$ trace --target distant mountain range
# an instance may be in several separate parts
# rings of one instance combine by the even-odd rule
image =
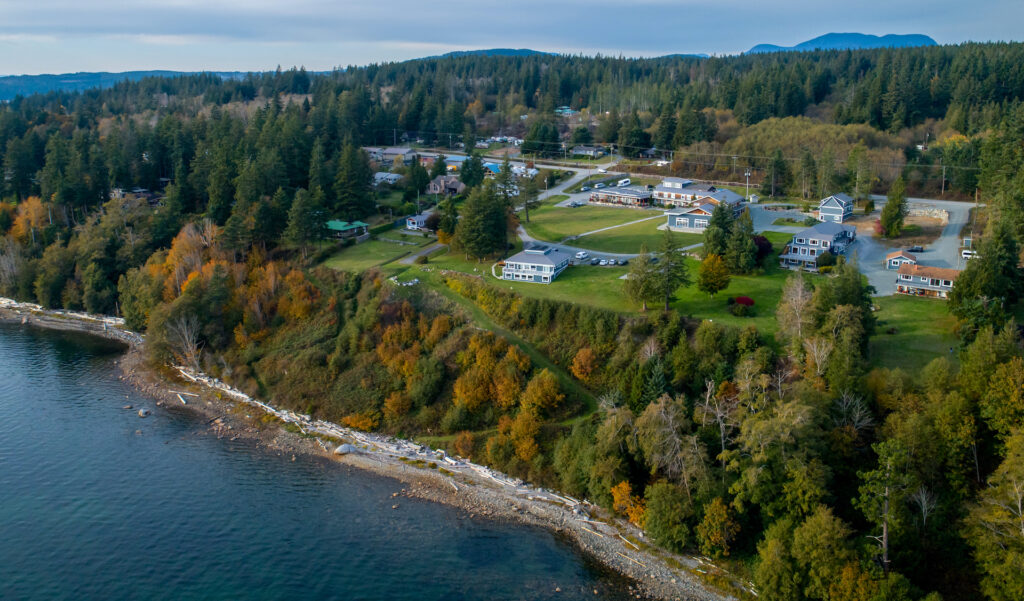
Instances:
[[[64,91],[79,91],[96,88],[107,88],[126,80],[135,81],[149,77],[173,77],[190,74],[186,72],[163,70],[133,71],[115,73],[103,72],[86,72],[59,74],[0,76],[0,101],[10,100],[19,95],[25,96],[37,93],[45,93],[57,90]],[[242,72],[213,72],[213,74],[226,78],[237,78],[246,74]]]
[[[507,57],[523,57],[537,55],[551,55],[555,53],[526,49],[493,48],[495,49],[488,49],[457,51],[450,52],[437,56],[425,57],[431,59],[470,56]]]
[[[829,33],[790,47],[779,46],[770,44],[759,44],[750,49],[747,54],[796,51],[831,50],[864,49],[894,47],[892,48],[927,46],[933,46],[937,45],[934,39],[926,35],[920,34],[891,34],[880,36],[858,33]]]
[[[8,101],[19,95],[23,96],[54,91],[80,91],[97,88],[107,88],[126,80],[135,81],[149,77],[172,77],[195,74],[191,72],[163,70],[116,72],[87,72],[56,74],[0,76],[0,102]],[[861,49],[887,47],[933,46],[937,43],[928,36],[919,34],[878,36],[856,33],[830,33],[791,47],[785,47],[768,44],[760,44],[750,49],[747,54],[793,51],[840,49]],[[528,49],[493,48],[489,49],[455,51],[425,58],[432,59],[471,56],[506,57],[523,57],[539,55],[554,55],[554,53]],[[210,72],[225,78],[241,78],[247,73],[238,71]],[[708,54],[671,54],[660,58],[690,57],[707,58]]]

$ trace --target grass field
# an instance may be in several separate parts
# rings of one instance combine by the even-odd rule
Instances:
[[[658,248],[664,235],[663,231],[656,229],[665,223],[665,219],[659,216],[653,219],[578,238],[572,243],[579,247],[601,252],[628,254],[638,253],[642,245],[646,244],[649,251],[653,251]],[[704,235],[693,233],[674,233],[679,247],[683,247],[701,243]]]
[[[416,245],[400,244],[383,240],[371,240],[342,249],[326,261],[325,265],[332,268],[345,271],[360,272],[395,260],[415,251],[432,240],[407,236],[394,232],[387,232],[384,237],[395,239],[407,239],[416,243]]]
[[[804,222],[805,221],[786,217],[782,217],[774,220],[771,224],[778,226],[804,226]]]
[[[586,232],[630,222],[654,215],[652,213],[635,209],[591,206],[586,206],[574,208],[546,205],[530,213],[530,223],[522,223],[528,234],[536,239],[552,242],[559,242],[567,237],[573,236]]]
[[[510,289],[524,296],[584,304],[623,313],[637,313],[640,308],[627,300],[622,289],[628,267],[572,266],[562,273],[556,281],[548,285],[497,280],[491,276],[492,261],[465,260],[464,255],[443,249],[432,254],[426,266],[400,264],[395,260],[421,247],[406,246],[375,240],[344,249],[324,263],[336,269],[359,271],[379,266],[389,275],[397,275],[402,281],[415,277],[449,297],[448,291],[441,281],[440,270],[451,270],[484,277],[489,285]],[[949,355],[948,349],[959,344],[954,331],[954,319],[949,315],[945,301],[899,296],[875,298],[879,327],[870,344],[870,358],[873,365],[883,367],[899,367],[911,371],[919,369],[936,357]],[[685,315],[738,327],[754,324],[763,335],[770,336],[777,330],[775,312],[785,280],[792,272],[779,268],[774,256],[767,260],[764,272],[757,275],[733,276],[728,287],[712,297],[698,290],[695,284],[678,290],[670,308]],[[748,317],[736,317],[729,312],[728,297],[747,296],[755,300],[755,315]],[[778,232],[766,232],[777,253],[791,236]],[[691,277],[695,282],[699,266],[697,260],[688,260]],[[807,274],[812,282],[821,276]],[[511,252],[519,251],[520,243]]]
[[[955,360],[955,353],[951,355],[949,349],[958,347],[958,337],[954,334],[955,318],[949,314],[946,301],[897,295],[876,298],[878,326],[870,344],[870,358],[873,364],[880,367],[899,367],[911,371],[921,368],[934,358],[945,356]],[[894,333],[887,333],[891,329],[895,329]]]

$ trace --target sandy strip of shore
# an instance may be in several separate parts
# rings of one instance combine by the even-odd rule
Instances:
[[[646,544],[639,529],[586,502],[523,483],[491,469],[406,440],[357,431],[267,404],[251,397],[214,378],[177,366],[162,374],[148,367],[142,350],[143,336],[125,329],[121,319],[62,311],[48,311],[41,307],[0,297],[0,321],[94,334],[122,342],[130,348],[118,362],[122,378],[152,398],[166,410],[191,412],[206,418],[207,427],[218,436],[250,438],[272,451],[325,458],[393,478],[408,485],[403,494],[458,507],[474,515],[543,527],[566,536],[588,556],[632,581],[638,597],[702,601],[734,598],[710,589],[698,575],[721,571],[704,558],[669,555]],[[342,444],[352,444],[358,451],[341,455],[334,452]],[[267,427],[269,414],[278,425]]]

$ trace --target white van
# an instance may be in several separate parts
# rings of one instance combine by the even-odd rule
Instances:
[[[962,258],[967,260],[975,258],[979,256],[977,251],[972,250],[964,249],[961,254]]]
[[[626,179],[619,180],[617,184],[618,187],[625,187],[630,185],[632,181],[628,178],[624,178]]]
[[[586,251],[580,251],[575,254],[576,259],[581,260],[586,259],[589,255],[590,254]]]

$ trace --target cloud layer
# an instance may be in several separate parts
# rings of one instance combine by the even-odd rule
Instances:
[[[459,49],[499,47],[527,47],[558,52],[644,56],[678,53],[733,54],[762,42],[790,45],[830,31],[859,31],[867,33],[924,33],[943,43],[1021,38],[1019,23],[1024,22],[1024,4],[1020,0],[934,1],[926,9],[880,0],[836,4],[798,0],[767,3],[736,0],[577,0],[494,2],[483,0],[384,0],[380,2],[312,0],[17,0],[0,0],[0,74],[161,68],[189,70],[258,70],[302,64],[312,69],[409,58]]]

